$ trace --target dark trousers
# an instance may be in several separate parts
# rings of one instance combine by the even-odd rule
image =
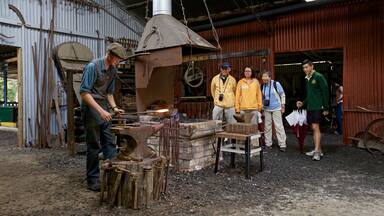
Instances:
[[[116,146],[114,143],[114,136],[111,132],[109,128],[111,123],[109,122],[104,122],[101,124],[96,124],[94,120],[89,115],[85,114],[84,123],[85,127],[87,150],[87,179],[88,183],[93,183],[98,181],[100,172],[99,167],[99,156],[100,149],[103,153],[104,159],[111,159],[115,158],[116,154]]]
[[[338,105],[337,103],[336,113],[337,127],[337,131],[340,135],[341,134],[343,133],[342,126],[343,128],[342,121],[342,104],[344,103],[340,103]]]

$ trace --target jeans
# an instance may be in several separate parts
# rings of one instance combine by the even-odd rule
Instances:
[[[111,123],[109,122],[105,122],[98,124],[96,120],[90,112],[83,113],[84,117],[85,133],[86,137],[87,151],[86,155],[87,161],[87,179],[88,183],[94,183],[98,181],[100,172],[99,167],[99,156],[100,148],[103,153],[104,159],[111,159],[115,158],[117,153],[116,148],[114,141],[114,136],[111,132],[109,128]]]
[[[342,122],[342,107],[343,103],[339,103],[338,105],[337,103],[336,114],[337,125],[337,129],[336,131],[340,134],[344,133],[343,132],[342,127],[343,127]]]

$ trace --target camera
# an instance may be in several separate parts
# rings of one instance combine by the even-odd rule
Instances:
[[[219,98],[218,99],[219,101],[223,101],[224,97],[224,94],[219,94]]]
[[[266,105],[266,107],[270,105],[270,100],[268,99],[269,100],[264,100],[264,102],[263,103],[265,107]]]

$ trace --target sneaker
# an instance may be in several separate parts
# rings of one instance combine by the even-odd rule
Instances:
[[[313,157],[315,152],[315,150],[313,150],[309,152],[304,153],[308,156]],[[320,152],[320,156],[323,157],[324,156],[323,152]]]
[[[313,159],[315,161],[320,161],[321,157],[321,152],[314,152]]]
[[[286,147],[281,147],[280,150],[282,152],[286,152]]]

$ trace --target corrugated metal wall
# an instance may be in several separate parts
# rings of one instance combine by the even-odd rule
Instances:
[[[100,57],[104,55],[105,45],[104,38],[109,37],[117,38],[123,37],[138,41],[144,26],[136,19],[123,11],[110,0],[101,0],[95,1],[106,7],[106,10],[91,10],[63,0],[58,0],[56,10],[54,45],[55,46],[63,42],[74,41],[84,44],[91,49],[95,57]],[[43,29],[48,30],[51,17],[51,8],[50,1],[45,1],[40,5],[40,0],[2,0],[0,3],[0,32],[8,36],[13,36],[16,38],[0,40],[0,44],[22,47],[23,59],[23,93],[24,99],[23,104],[24,136],[24,140],[28,142],[34,139],[34,130],[29,128],[29,118],[32,126],[35,125],[36,107],[36,102],[35,81],[33,69],[33,61],[31,51],[31,47],[36,42],[39,46],[40,24],[40,16],[43,16]],[[15,6],[21,11],[27,25],[26,27],[21,25],[19,19],[14,12],[7,8],[10,3]],[[57,133],[58,129],[54,114],[52,115],[51,128],[53,134]],[[64,105],[62,108],[63,124],[66,124],[66,110]],[[58,86],[60,85],[59,79],[55,70],[54,77]],[[66,101],[64,92],[63,91],[61,104],[65,105]],[[44,39],[48,37],[47,31],[44,31],[43,35]],[[96,30],[100,31],[100,40],[98,37]]]
[[[286,15],[267,21],[256,21],[218,29],[218,33],[221,40],[221,45],[225,51],[242,51],[256,49],[272,49],[272,54],[267,60],[267,67],[274,72],[274,53],[288,52],[332,48],[343,48],[344,54],[344,62],[343,79],[345,95],[344,110],[344,138],[351,136],[362,130],[369,121],[383,114],[372,114],[355,111],[355,106],[365,106],[374,108],[384,108],[384,41],[384,5],[382,0],[353,0],[312,10],[303,11]],[[256,67],[259,63],[254,59],[241,58],[243,59],[229,59],[235,69],[240,70],[245,64],[250,63]],[[218,71],[216,62],[210,62],[208,67],[208,81]],[[210,30],[199,33],[212,42],[213,38]]]

